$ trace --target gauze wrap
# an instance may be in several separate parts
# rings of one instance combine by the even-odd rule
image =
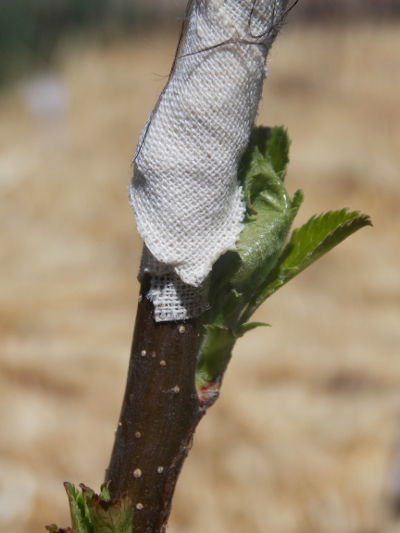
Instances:
[[[194,0],[189,8],[185,35],[168,82],[152,114],[142,130],[134,161],[134,174],[130,190],[130,201],[136,217],[138,230],[146,245],[140,272],[152,274],[152,286],[148,297],[155,303],[155,320],[181,320],[201,314],[206,304],[206,280],[214,262],[226,251],[235,249],[235,244],[241,231],[245,208],[241,189],[237,180],[238,164],[247,145],[261,96],[263,81],[266,73],[265,60],[287,5],[287,0]]]

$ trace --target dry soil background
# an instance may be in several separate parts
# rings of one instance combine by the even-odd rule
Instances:
[[[171,533],[362,533],[397,531],[388,501],[400,487],[400,467],[396,468],[400,415],[400,261],[398,228],[400,219],[400,25],[367,25],[354,27],[286,26],[273,53],[259,121],[265,125],[286,124],[293,140],[288,189],[303,188],[306,198],[297,223],[318,212],[347,206],[370,214],[376,227],[364,229],[271,298],[257,316],[274,327],[254,331],[239,342],[218,401],[201,424],[178,486],[170,526]],[[98,488],[107,467],[122,398],[138,290],[136,279],[141,246],[127,200],[126,186],[131,174],[130,164],[138,134],[163,85],[172,59],[176,36],[151,34],[111,45],[66,45],[58,71],[1,91],[0,98],[1,287],[0,392],[0,533],[38,533],[46,523],[70,524],[62,481],[67,480]]]

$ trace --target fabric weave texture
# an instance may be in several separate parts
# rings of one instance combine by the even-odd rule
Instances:
[[[184,286],[202,289],[215,261],[226,251],[235,249],[235,244],[242,229],[245,206],[237,176],[239,162],[248,142],[257,111],[266,72],[265,61],[287,5],[287,0],[194,0],[189,11],[185,37],[167,85],[142,131],[134,160],[134,175],[130,189],[130,199],[139,231],[152,258],[145,270],[157,276],[160,267],[170,273],[168,284],[168,313],[160,312],[161,320],[178,320],[197,315],[204,305],[191,310],[180,299]],[[155,279],[159,289],[162,309],[162,284]],[[171,295],[174,291],[176,303],[171,305]]]

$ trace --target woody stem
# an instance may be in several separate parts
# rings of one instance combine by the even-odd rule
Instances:
[[[110,481],[110,492],[112,497],[119,497],[126,491],[130,491],[133,505],[133,533],[157,533],[165,531],[171,507],[171,502],[176,482],[182,466],[190,448],[194,432],[205,411],[199,404],[194,381],[201,323],[201,318],[172,322],[155,323],[153,304],[145,297],[150,287],[150,278],[147,274],[142,281],[125,393],[121,413],[110,463],[106,473],[106,481]]]

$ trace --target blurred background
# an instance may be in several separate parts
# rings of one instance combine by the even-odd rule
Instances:
[[[272,52],[258,124],[287,126],[292,140],[291,165],[286,181],[290,192],[302,187],[307,198],[294,225],[303,223],[313,214],[346,206],[370,214],[375,227],[363,229],[271,298],[256,316],[274,327],[250,332],[238,344],[218,401],[200,425],[177,488],[169,531],[173,533],[390,533],[399,531],[400,493],[400,262],[398,229],[400,218],[400,4],[398,0],[299,0]],[[126,197],[137,137],[165,82],[172,62],[185,0],[0,0],[0,222],[2,227],[0,253],[0,533],[37,533],[53,521],[64,527],[70,524],[62,481],[83,482],[97,490],[107,468],[123,394],[138,291],[136,277],[142,247]]]

